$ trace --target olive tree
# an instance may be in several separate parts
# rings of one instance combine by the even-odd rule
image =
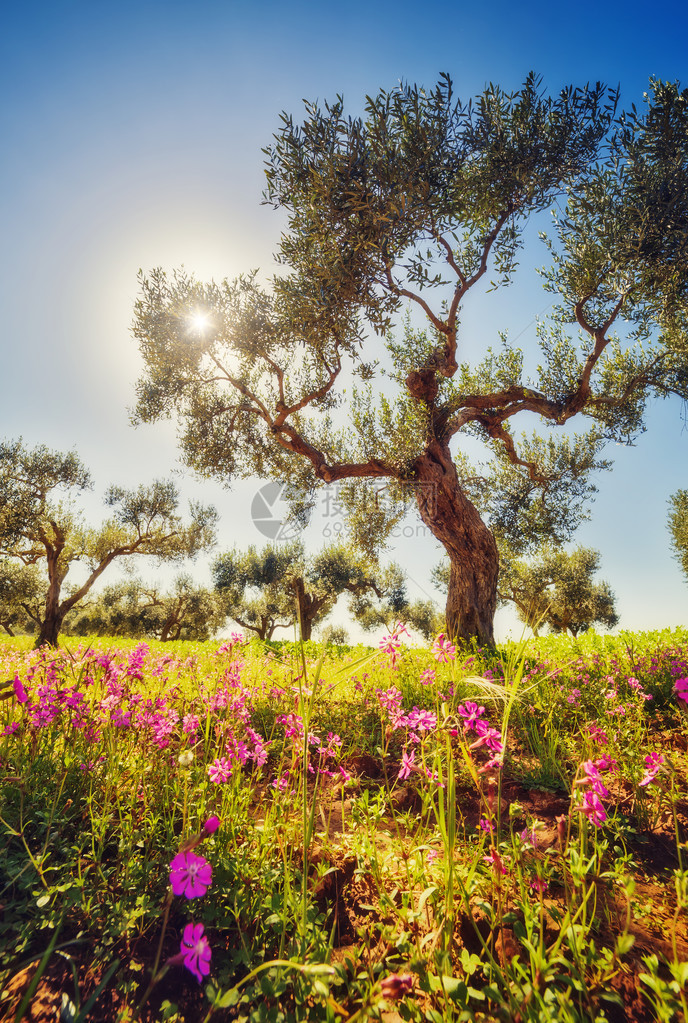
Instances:
[[[500,601],[514,603],[520,619],[536,632],[546,624],[554,633],[569,632],[575,637],[596,625],[613,628],[619,623],[614,594],[607,582],[594,580],[600,561],[599,552],[588,548],[579,547],[570,552],[561,549],[544,551],[536,558],[528,562],[516,558],[505,564],[500,575],[498,590]]]
[[[401,574],[396,565],[383,570],[342,544],[330,544],[313,556],[307,556],[300,540],[287,543],[268,545],[261,552],[251,545],[244,553],[235,549],[218,557],[213,568],[216,589],[223,597],[227,614],[241,626],[255,632],[262,639],[271,639],[276,628],[298,624],[302,638],[308,641],[312,636],[313,628],[328,616],[341,594],[349,594],[352,608],[362,596],[373,594],[379,603],[388,601],[397,590]]]
[[[668,524],[671,536],[671,546],[684,574],[688,580],[688,490],[678,490],[670,499],[669,504],[670,508]]]
[[[213,508],[192,504],[189,523],[185,524],[178,513],[178,495],[173,483],[159,481],[130,491],[113,485],[106,493],[105,502],[111,513],[101,525],[95,528],[88,526],[76,506],[77,496],[92,485],[90,475],[74,452],[65,454],[40,446],[30,449],[17,440],[0,443],[0,556],[26,566],[39,566],[45,574],[46,582],[38,623],[37,647],[44,644],[56,645],[64,618],[86,595],[105,570],[116,560],[145,555],[161,560],[180,561],[212,546],[217,515]],[[63,587],[70,568],[77,561],[86,566],[87,578],[65,594]]]
[[[367,98],[363,116],[347,116],[342,98],[323,105],[308,103],[301,123],[286,113],[267,153],[266,201],[281,213],[285,225],[276,255],[280,270],[264,287],[255,272],[231,281],[201,283],[184,271],[142,273],[134,325],[145,367],[138,389],[136,416],[141,423],[176,415],[184,459],[201,474],[226,480],[257,475],[287,484],[295,517],[305,520],[319,485],[339,483],[357,542],[370,554],[382,544],[411,501],[451,561],[445,620],[450,635],[492,643],[499,565],[497,534],[526,554],[544,544],[568,542],[595,490],[592,478],[607,442],[629,443],[644,427],[644,407],[653,397],[688,396],[686,321],[688,278],[688,92],[653,79],[642,108],[618,112],[618,96],[598,84],[546,95],[534,74],[513,94],[491,84],[470,103],[457,99],[447,74],[431,90],[408,84]],[[515,278],[527,223],[557,205],[543,279],[555,301],[526,353],[505,334],[485,353],[484,339],[461,330],[463,312]],[[469,460],[461,438],[478,438],[486,455],[478,465]],[[517,432],[528,417],[546,436]],[[580,436],[569,429],[575,419],[586,424]]]
[[[37,566],[18,563],[4,557],[0,561],[0,625],[11,637],[18,631],[32,631],[35,625],[39,623],[43,596],[45,589],[44,580]]]
[[[147,585],[139,579],[130,579],[107,587],[94,598],[83,601],[68,614],[63,624],[64,632],[73,635],[98,635],[136,637],[147,636],[163,641],[182,640],[204,641],[212,637],[225,623],[227,616],[222,602],[216,593],[195,583],[187,573],[175,577],[171,589],[165,592],[157,586]]]

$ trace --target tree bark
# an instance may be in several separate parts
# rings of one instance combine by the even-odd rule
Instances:
[[[313,619],[313,599],[311,595],[305,592],[305,586],[303,578],[297,576],[293,579],[292,584],[296,599],[297,607],[297,616],[300,629],[301,638],[304,642],[311,639]]]
[[[46,614],[40,625],[39,633],[34,647],[37,649],[45,644],[55,647],[58,645],[58,640],[64,617],[64,615],[60,615],[58,611],[49,610],[51,611],[46,610]]]
[[[422,520],[444,547],[450,557],[450,574],[446,610],[447,633],[454,640],[476,640],[481,645],[494,645],[493,623],[497,604],[497,585],[499,570],[499,555],[493,535],[461,488],[453,461],[447,444],[434,440],[415,464],[418,485],[417,502]]]
[[[36,649],[46,644],[57,648],[59,635],[66,612],[60,603],[61,588],[65,573],[60,571],[59,558],[63,545],[55,548],[51,546],[47,550],[47,569],[49,582],[46,597],[44,614],[39,626],[39,632],[35,645]]]

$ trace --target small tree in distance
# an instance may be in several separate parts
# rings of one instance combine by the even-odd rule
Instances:
[[[542,625],[547,625],[555,633],[568,632],[575,637],[596,625],[613,628],[620,622],[615,607],[615,597],[608,583],[594,580],[594,575],[599,568],[600,556],[598,551],[578,546],[574,551],[550,550],[529,562],[517,559],[504,562],[500,575],[498,592],[501,603],[511,602],[515,605],[519,618],[537,634]]]
[[[671,544],[674,554],[680,565],[688,581],[688,490],[679,490],[670,497],[669,504],[670,510],[668,524],[671,536]]]
[[[87,526],[75,505],[77,495],[92,486],[90,475],[74,452],[63,454],[42,446],[29,450],[20,441],[0,442],[0,555],[27,566],[37,566],[44,569],[47,581],[38,624],[37,646],[44,644],[56,645],[65,616],[82,600],[113,561],[145,555],[176,562],[213,546],[217,514],[213,508],[192,504],[189,524],[184,524],[177,511],[179,497],[173,484],[160,481],[128,491],[118,487],[109,487],[104,503],[111,509],[111,516],[96,529]],[[63,586],[71,566],[77,562],[85,564],[88,572],[86,580],[65,595]]]
[[[261,552],[252,546],[245,552],[234,550],[221,555],[213,566],[215,586],[224,599],[227,614],[241,626],[255,632],[262,639],[271,639],[276,628],[299,624],[302,638],[309,641],[314,628],[328,616],[341,594],[350,594],[350,609],[356,617],[357,602],[366,598],[362,606],[371,610],[375,603],[381,608],[398,599],[407,604],[403,588],[403,575],[395,564],[383,570],[341,544],[327,546],[313,557],[307,557],[301,541],[265,547]]]
[[[223,602],[226,615],[244,628],[255,633],[262,640],[271,640],[276,628],[286,628],[292,625],[295,619],[294,594],[286,583],[294,570],[294,562],[303,552],[300,544],[284,544],[266,547],[260,552],[252,545],[244,553],[235,549],[219,556],[214,563],[212,569],[215,590]]]
[[[432,91],[406,84],[367,98],[364,117],[346,117],[342,98],[323,106],[308,102],[302,124],[286,114],[267,156],[266,201],[287,217],[276,258],[282,269],[265,290],[253,274],[231,281],[201,283],[182,271],[168,276],[161,268],[142,276],[134,327],[145,366],[135,411],[140,422],[178,415],[185,462],[202,474],[226,480],[255,475],[288,484],[295,514],[305,519],[319,485],[339,482],[358,544],[371,555],[382,545],[411,500],[451,562],[445,619],[450,636],[492,643],[499,565],[497,534],[521,554],[568,542],[585,511],[606,442],[627,443],[642,431],[646,402],[653,397],[688,396],[688,90],[653,79],[643,109],[617,114],[617,95],[601,86],[565,89],[549,98],[532,73],[519,91],[509,94],[492,84],[470,104],[459,101],[446,74]],[[527,221],[558,204],[544,283],[557,300],[539,331],[531,369],[525,370],[524,352],[506,337],[485,355],[484,340],[461,333],[461,313],[468,300],[513,281]],[[587,433],[519,436],[514,425],[526,415],[540,427],[561,428],[577,417],[587,421]],[[458,446],[462,434],[484,442],[485,464],[472,465]],[[425,318],[426,329],[398,326],[409,307]],[[392,500],[382,508],[375,498],[382,484]],[[351,372],[362,382],[351,388]]]
[[[206,588],[195,584],[189,575],[183,574],[176,577],[170,590],[163,592],[156,586],[149,586],[137,579],[130,580],[107,587],[95,598],[76,606],[67,616],[64,623],[64,632],[73,635],[102,635],[136,637],[150,636],[161,641],[184,640],[204,641],[212,637],[225,623],[227,615],[219,596]]]
[[[3,557],[0,561],[0,625],[11,637],[18,631],[27,631],[36,625],[40,624],[42,607],[44,603],[45,582],[38,567],[34,565],[25,565]]]

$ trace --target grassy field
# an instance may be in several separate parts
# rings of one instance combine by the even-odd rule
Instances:
[[[546,638],[493,651],[457,652],[442,638],[429,649],[409,648],[395,632],[375,650],[234,642],[146,644],[102,639],[36,652],[25,639],[0,641],[0,1014],[3,1020],[156,1020],[347,1021],[381,1020],[633,1021],[685,1019],[688,965],[688,630],[614,637]]]

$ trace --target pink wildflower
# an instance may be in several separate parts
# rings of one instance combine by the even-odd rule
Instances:
[[[666,761],[662,754],[658,753],[650,753],[644,759],[646,771],[643,777],[639,783],[641,787],[647,786],[653,782],[661,767]]]
[[[434,712],[426,710],[419,710],[415,705],[407,717],[407,723],[409,728],[422,732],[425,731],[434,731],[437,726],[437,717]]]
[[[409,994],[413,991],[414,979],[412,975],[404,974],[390,974],[381,981],[380,988],[382,997],[390,1001],[397,1001]]]
[[[607,744],[609,740],[605,731],[595,722],[588,723],[587,729],[588,733],[592,739],[601,745]]]
[[[585,777],[580,778],[576,784],[580,786],[585,786],[587,785],[599,795],[605,797],[609,797],[609,791],[603,783],[598,770],[594,763],[590,760],[583,762],[582,766]]]
[[[490,759],[478,769],[478,774],[484,774],[494,769],[498,770],[502,768],[504,759],[502,754],[498,754]]]
[[[197,979],[200,984],[204,976],[208,975],[210,971],[211,949],[204,932],[204,927],[202,923],[195,924],[190,923],[185,926],[180,946],[180,952],[183,958],[183,964]]]
[[[216,758],[212,764],[208,766],[207,771],[209,777],[212,782],[216,784],[223,784],[227,782],[231,776],[232,773],[231,760],[224,758]]]
[[[213,834],[219,827],[220,823],[220,819],[215,815],[211,815],[204,823],[204,832],[208,835]]]
[[[448,663],[456,658],[456,647],[446,637],[444,633],[440,633],[435,640],[432,647],[432,653],[435,659],[439,663]]]
[[[386,653],[394,658],[396,658],[398,650],[401,644],[398,636],[394,633],[383,637],[378,644],[379,648],[382,652]]]
[[[23,704],[28,701],[28,695],[18,675],[15,675],[13,682],[14,695],[18,703]]]
[[[529,844],[534,848],[537,848],[538,844],[538,838],[535,825],[533,825],[529,828],[525,828],[520,834],[520,837],[523,842]]]
[[[488,725],[486,721],[478,720],[476,723],[476,730],[478,733],[479,738],[469,746],[469,749],[474,749],[484,745],[498,754],[503,754],[503,745],[501,741],[501,733],[497,730]]]
[[[289,785],[289,777],[290,773],[287,769],[280,778],[275,778],[271,783],[271,787],[278,791],[285,792]]]
[[[436,671],[432,668],[428,668],[423,671],[420,676],[420,680],[422,684],[426,686],[433,684],[436,680]]]
[[[675,690],[678,698],[688,703],[688,676],[683,678],[678,678],[673,686]]]
[[[508,872],[497,850],[491,849],[489,855],[483,857],[483,861],[493,866],[495,870],[495,873],[499,873],[505,876]]]
[[[200,722],[199,717],[195,714],[190,713],[183,716],[182,731],[186,734],[195,734],[198,730],[200,726]]]
[[[188,899],[204,896],[212,880],[212,867],[203,857],[196,856],[193,852],[188,851],[177,854],[170,863],[170,881],[174,895],[183,895]]]
[[[485,714],[485,710],[484,706],[478,706],[475,702],[467,701],[466,703],[458,706],[458,712],[464,719],[464,730],[468,731],[476,728],[478,720],[481,716]]]
[[[582,811],[593,824],[598,828],[607,818],[607,814],[605,809],[596,792],[591,790],[584,792],[582,807]]]
[[[415,770],[415,751],[411,750],[410,755],[404,750],[402,757],[401,765],[397,776],[400,780],[404,780],[410,776],[411,772]]]

